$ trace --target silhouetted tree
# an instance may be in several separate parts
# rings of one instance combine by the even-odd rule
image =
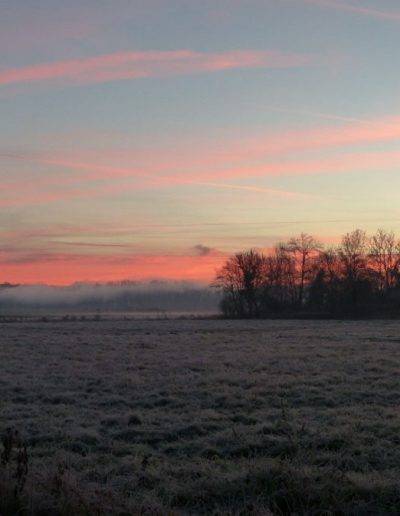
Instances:
[[[351,281],[355,281],[361,278],[365,271],[366,267],[366,252],[368,240],[365,231],[358,229],[343,236],[340,248],[339,249],[339,253],[344,269],[345,276]]]
[[[230,258],[217,274],[215,285],[223,289],[224,295],[222,302],[222,308],[227,312],[233,315],[241,317],[254,317],[259,316],[260,294],[265,277],[264,269],[265,267],[265,259],[263,255],[254,250],[239,253]]]
[[[316,241],[314,237],[305,233],[301,233],[298,237],[291,238],[286,245],[286,248],[288,252],[293,254],[295,261],[299,277],[298,288],[298,303],[301,308],[303,306],[304,298],[304,291],[305,283],[309,278],[309,276],[313,270],[313,258],[315,258],[315,254],[322,249],[322,244]]]
[[[284,309],[295,304],[296,300],[296,263],[294,258],[287,250],[285,244],[280,243],[274,249],[273,255],[269,257],[268,264],[267,266],[272,280],[272,284],[275,298],[276,298],[281,309]]]
[[[342,265],[337,250],[333,248],[328,249],[320,252],[315,264],[315,274],[313,280],[310,285],[309,300],[309,305],[314,309],[318,309],[325,312],[336,313],[340,310],[340,304],[342,285]]]
[[[250,317],[269,316],[279,313],[293,314],[297,312],[341,316],[376,314],[394,314],[400,310],[400,245],[393,233],[380,230],[370,239],[364,231],[358,229],[343,236],[341,243],[338,247],[325,250],[312,236],[303,233],[284,244],[279,244],[266,257],[254,250],[240,253],[229,259],[218,275],[216,284],[223,289],[222,309],[224,314],[233,317]]]
[[[381,279],[380,290],[387,293],[391,287],[393,287],[396,282],[398,276],[400,261],[400,243],[397,241],[393,232],[388,232],[379,228],[375,235],[371,236],[369,254],[372,264],[376,267]]]
[[[343,236],[341,244],[339,248],[339,254],[343,269],[343,277],[345,290],[344,294],[349,294],[342,297],[346,310],[356,313],[360,312],[360,303],[366,304],[366,295],[370,296],[370,289],[368,283],[369,270],[368,272],[367,250],[368,240],[365,231],[358,229]]]

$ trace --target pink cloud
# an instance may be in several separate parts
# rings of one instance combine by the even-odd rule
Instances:
[[[305,160],[301,160],[295,159],[283,161],[270,162],[262,165],[252,167],[250,166],[231,168],[231,169],[214,173],[207,173],[203,178],[207,177],[214,180],[226,178],[232,179],[246,177],[273,177],[284,176],[311,175],[327,173],[345,173],[359,171],[390,169],[396,168],[400,166],[400,151],[394,151],[392,152],[382,152],[348,153],[337,156],[330,156],[325,158]]]
[[[303,159],[282,155],[274,156],[263,164],[255,165],[243,165],[227,166],[213,169],[209,166],[200,169],[190,170],[189,163],[183,172],[179,172],[161,175],[144,173],[141,182],[129,184],[124,182],[119,186],[114,183],[115,193],[120,189],[139,189],[155,187],[168,187],[180,185],[200,185],[221,188],[256,191],[282,197],[308,197],[306,193],[293,192],[265,187],[248,185],[236,185],[216,182],[218,179],[267,176],[307,175],[334,172],[341,173],[351,171],[366,170],[398,167],[400,163],[400,151],[389,151],[375,152],[361,151],[359,152],[348,152],[341,154],[329,155],[325,157]],[[90,179],[113,179],[122,178],[129,179],[129,168],[111,167],[106,167],[106,176],[94,164]],[[138,173],[136,169],[131,169],[131,177],[136,178]],[[91,165],[87,164],[84,170],[91,170]],[[104,184],[104,192],[107,193],[107,186]],[[74,168],[73,162],[69,165]],[[100,173],[96,176],[96,172]]]
[[[14,181],[3,184],[0,188],[0,206],[7,207],[48,203],[83,198],[92,198],[115,195],[129,191],[134,191],[152,188],[166,188],[176,186],[192,185],[205,186],[221,189],[239,190],[265,194],[271,197],[286,199],[308,199],[316,196],[310,196],[305,193],[250,185],[236,185],[224,183],[206,182],[202,179],[215,176],[213,174],[208,176],[203,171],[172,175],[157,175],[156,171],[151,172],[121,167],[101,166],[96,164],[77,162],[55,158],[32,156],[25,157],[21,154],[17,159],[37,163],[54,165],[58,167],[84,172],[78,176],[72,175],[62,177],[52,175],[35,178],[35,181]],[[94,180],[102,183],[93,184]]]
[[[314,60],[309,56],[294,54],[286,54],[275,51],[235,51],[215,53],[196,52],[189,50],[177,50],[175,51],[142,51],[122,52],[87,58],[62,61],[40,64],[19,68],[7,69],[0,71],[0,85],[57,81],[70,84],[87,84],[148,77],[159,77],[171,75],[180,75],[213,72],[243,68],[285,68],[305,66],[311,64]]]
[[[155,174],[168,174],[178,169],[201,170],[207,168],[225,168],[235,162],[254,160],[289,155],[294,152],[311,152],[323,149],[338,148],[360,145],[370,145],[385,142],[395,142],[400,140],[400,115],[366,120],[345,120],[343,124],[326,125],[303,129],[261,134],[239,139],[231,139],[219,137],[218,141],[196,142],[184,142],[180,147],[171,149],[156,149],[152,148],[145,152],[138,150],[109,150],[101,151],[97,154],[84,152],[74,158],[52,155],[37,155],[39,162],[62,166],[66,168],[86,170],[94,173],[93,177],[150,177]],[[15,159],[36,160],[35,155],[15,155]],[[112,163],[116,160],[135,164],[135,166],[116,166]],[[97,163],[100,158],[101,164]]]
[[[0,159],[29,162],[47,165],[53,165],[68,171],[80,171],[79,180],[94,180],[122,178],[153,179],[168,178],[176,175],[180,169],[187,171],[199,171],[199,177],[204,169],[216,170],[231,168],[237,163],[279,158],[278,162],[295,152],[311,152],[333,148],[341,148],[358,145],[370,145],[385,142],[395,142],[400,140],[400,115],[331,126],[321,126],[309,129],[293,130],[277,133],[268,133],[238,140],[219,138],[217,144],[210,142],[189,144],[185,141],[181,147],[170,149],[150,149],[144,152],[139,150],[106,149],[95,152],[80,151],[70,155],[60,152],[47,153],[45,152],[29,153],[24,152],[0,153]],[[70,174],[68,181],[73,182],[78,178]],[[125,165],[115,165],[116,161]],[[0,188],[5,189],[4,183]],[[67,178],[62,179],[67,183]],[[57,182],[61,179],[57,177]]]
[[[238,185],[223,183],[201,181],[203,176],[193,175],[194,179],[190,179],[190,175],[177,176],[154,178],[150,180],[132,184],[128,182],[110,183],[88,187],[81,187],[77,186],[72,188],[52,190],[51,188],[44,191],[40,188],[27,192],[20,193],[24,185],[22,182],[14,184],[14,188],[7,192],[4,198],[0,198],[0,207],[14,207],[30,205],[45,204],[76,199],[94,199],[100,197],[107,197],[132,191],[190,185],[204,186],[219,189],[224,189],[257,193],[266,195],[273,198],[306,200],[318,197],[308,194],[299,192],[248,185]],[[237,170],[235,171],[236,177],[241,177]]]
[[[316,5],[320,7],[325,7],[347,12],[358,14],[379,19],[387,20],[392,21],[400,21],[400,12],[394,12],[382,11],[358,5],[354,5],[340,1],[332,0],[302,0],[307,3]]]
[[[0,206],[13,206],[52,202],[70,199],[117,195],[124,192],[152,188],[168,188],[192,184],[224,189],[262,193],[279,198],[306,198],[308,193],[304,193],[268,188],[267,186],[232,184],[232,180],[248,177],[262,177],[335,173],[380,169],[391,169],[400,165],[400,153],[396,151],[372,151],[371,145],[384,142],[397,142],[400,138],[400,116],[378,118],[364,122],[350,123],[258,136],[244,140],[204,143],[183,144],[181,148],[165,149],[151,149],[144,151],[121,151],[113,149],[95,152],[80,151],[69,156],[59,152],[49,153],[2,153],[0,157],[6,160],[29,162],[40,165],[53,166],[63,170],[61,175],[44,171],[39,175],[35,174],[31,180],[4,180],[0,188]],[[333,148],[342,151],[320,157],[309,153]],[[367,149],[349,152],[345,149],[349,146],[357,146],[368,145]],[[298,153],[307,152],[304,158]]]
[[[396,141],[400,139],[400,116],[383,117],[367,121],[362,121],[355,123],[342,124],[335,126],[322,126],[309,129],[288,131],[277,134],[268,134],[264,136],[259,136],[236,143],[237,154],[241,159],[258,158],[264,155],[284,154],[296,151],[315,151],[321,149],[378,143]],[[225,156],[229,155],[229,149]]]
[[[203,186],[208,186],[213,188],[222,189],[235,190],[258,193],[266,194],[273,197],[287,199],[305,199],[303,200],[311,199],[317,197],[310,194],[305,194],[298,192],[276,189],[258,186],[254,185],[232,184],[213,182],[208,182],[192,180],[194,181],[188,181],[187,185],[188,184]]]

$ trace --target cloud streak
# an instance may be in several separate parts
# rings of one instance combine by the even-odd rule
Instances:
[[[102,83],[114,81],[152,77],[159,77],[216,72],[236,69],[257,68],[289,68],[310,65],[313,61],[313,57],[297,54],[287,54],[275,51],[263,51],[243,50],[215,53],[197,52],[190,50],[178,50],[174,51],[135,51],[115,53],[86,58],[39,64],[18,68],[0,70],[0,85],[4,86],[9,85],[33,83],[58,83],[76,85]]]
[[[226,140],[222,146],[220,139],[217,148],[212,144],[206,148],[194,146],[190,153],[185,152],[185,145],[169,153],[159,149],[153,149],[144,156],[134,150],[126,154],[106,150],[94,155],[89,155],[83,151],[75,157],[70,157],[62,153],[54,153],[0,152],[0,159],[35,163],[45,165],[52,165],[69,171],[74,170],[82,173],[78,177],[82,180],[96,180],[122,178],[135,178],[139,180],[164,179],[168,182],[178,169],[197,170],[227,168],[230,164],[257,159],[279,157],[280,159],[294,152],[313,152],[326,149],[343,148],[358,145],[372,145],[387,142],[396,142],[400,140],[400,116],[391,116],[356,122],[339,124],[332,126],[326,125],[308,129],[269,133],[239,140]],[[117,166],[112,163],[117,157],[128,164],[124,166]],[[70,181],[74,182],[77,178],[70,175]],[[6,185],[1,185],[0,189],[6,189]]]
[[[256,167],[238,167],[208,175],[210,178],[219,179],[227,178],[232,179],[246,177],[268,177],[291,176],[301,176],[331,173],[338,174],[362,171],[366,171],[388,169],[398,168],[400,165],[400,151],[393,151],[391,152],[381,152],[347,153],[340,155],[317,159],[301,160],[294,159],[290,160],[270,162]]]
[[[323,197],[300,192],[276,189],[254,185],[231,184],[226,181],[251,177],[259,177],[302,176],[324,174],[339,174],[363,171],[390,169],[400,167],[400,152],[396,151],[380,152],[348,153],[341,155],[323,158],[302,160],[296,159],[271,161],[257,166],[238,166],[216,171],[187,172],[166,177],[155,177],[146,182],[138,183],[109,183],[85,188],[79,187],[63,190],[59,188],[55,191],[41,191],[19,194],[12,191],[5,197],[0,199],[0,206],[5,207],[23,206],[86,198],[91,199],[118,195],[129,192],[157,188],[169,188],[183,186],[206,186],[218,189],[225,189],[235,191],[245,191],[264,194],[277,198],[291,200],[323,199]]]
[[[382,11],[375,9],[364,7],[357,5],[352,5],[341,1],[331,0],[302,0],[306,3],[315,5],[319,7],[324,7],[346,12],[357,14],[364,16],[390,21],[396,22],[400,22],[400,12],[392,12]]]
[[[283,199],[311,198],[307,193],[269,188],[259,185],[232,184],[232,180],[247,177],[269,177],[351,172],[398,167],[400,163],[400,153],[396,150],[375,150],[370,146],[385,143],[397,143],[400,139],[400,116],[378,118],[357,123],[345,123],[306,129],[259,135],[242,140],[228,140],[215,146],[212,142],[208,147],[194,145],[189,154],[184,146],[170,150],[152,149],[144,154],[134,150],[120,156],[115,150],[102,150],[95,154],[81,151],[71,156],[62,153],[13,151],[0,153],[0,159],[53,167],[62,170],[62,175],[43,171],[39,176],[35,173],[31,181],[5,178],[0,188],[0,206],[7,207],[31,204],[39,204],[64,200],[115,196],[125,192],[139,191],[151,188],[169,188],[194,185],[230,190],[256,192]],[[352,146],[368,146],[349,152],[347,148]],[[329,150],[329,154],[322,156],[309,154]],[[118,157],[118,166],[114,163]]]
[[[306,199],[304,200],[315,198],[316,196],[299,192],[289,191],[270,188],[252,185],[232,184],[213,182],[192,181],[187,184],[191,184],[203,186],[208,186],[213,188],[244,191],[266,194],[273,197],[288,199]]]

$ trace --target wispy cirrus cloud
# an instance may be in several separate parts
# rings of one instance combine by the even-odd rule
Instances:
[[[357,145],[370,145],[385,142],[394,142],[400,140],[400,116],[387,116],[363,121],[333,125],[327,125],[299,130],[291,130],[278,133],[263,135],[244,140],[241,145],[235,145],[239,152],[243,150],[243,157],[248,158],[252,156],[286,154],[295,151],[314,151],[325,149],[347,147]]]
[[[213,188],[222,189],[235,190],[258,193],[265,194],[269,196],[284,199],[302,199],[306,200],[318,197],[310,194],[292,191],[271,188],[253,185],[233,184],[217,182],[203,181],[198,181],[194,180],[192,181],[188,181],[187,185],[188,184],[203,186],[208,186]]]
[[[240,50],[215,53],[199,52],[188,50],[176,50],[174,51],[135,51],[121,52],[79,59],[75,59],[0,70],[0,85],[7,85],[33,83],[58,83],[75,85],[101,83],[122,80],[216,72],[244,68],[285,68],[300,67],[312,64],[316,60],[312,56],[297,54],[289,54],[276,51]]]
[[[302,176],[324,174],[339,174],[363,171],[384,170],[392,169],[397,171],[400,164],[400,151],[389,151],[385,152],[372,152],[346,153],[338,155],[321,158],[305,159],[300,160],[296,159],[281,161],[270,162],[257,166],[246,166],[233,168],[213,174],[206,173],[205,177],[216,179],[231,179],[249,177],[268,177],[291,176]]]
[[[352,13],[384,20],[392,21],[396,22],[400,22],[400,11],[395,11],[391,12],[362,6],[335,0],[301,0],[306,3],[315,5],[319,7],[324,7],[346,12]]]
[[[13,181],[0,187],[0,207],[8,207],[41,204],[77,199],[88,198],[106,197],[123,193],[156,188],[167,188],[183,186],[195,186],[263,194],[272,198],[305,200],[317,197],[304,193],[295,191],[251,185],[222,183],[212,180],[230,176],[230,172],[217,172],[191,171],[187,169],[184,173],[170,174],[157,173],[157,168],[152,171],[126,167],[100,166],[95,163],[85,163],[53,158],[21,154],[14,154],[13,159],[58,167],[78,171],[79,175],[68,175],[63,177],[45,176],[37,178],[34,182],[20,181]],[[232,171],[233,176],[240,176],[239,169]],[[8,159],[12,156],[4,153]]]
[[[10,190],[2,199],[0,196],[0,207],[13,207],[46,204],[63,201],[69,201],[77,199],[93,199],[114,196],[126,193],[157,188],[163,188],[185,186],[191,186],[210,187],[216,189],[224,189],[262,194],[272,198],[287,200],[293,199],[304,200],[316,198],[318,196],[300,192],[241,184],[231,184],[205,181],[201,181],[198,174],[187,174],[183,176],[157,177],[141,182],[130,182],[122,181],[87,187],[76,186],[65,189],[48,187],[45,189],[37,188],[30,192],[21,191],[24,187],[24,181],[13,185],[14,189]],[[231,173],[234,178],[242,178],[241,170],[236,170]],[[259,170],[255,170],[253,175],[260,176]],[[210,178],[219,179],[219,176],[209,175]],[[222,177],[230,177],[230,173],[227,174]]]
[[[354,171],[389,170],[400,165],[400,152],[396,149],[372,149],[372,145],[387,143],[397,143],[400,139],[400,117],[392,116],[363,121],[316,127],[307,129],[259,135],[239,141],[229,140],[217,146],[192,145],[190,154],[178,148],[164,150],[152,149],[143,153],[130,150],[124,154],[112,149],[106,149],[95,153],[82,150],[70,155],[61,152],[29,152],[17,151],[0,153],[0,159],[23,162],[46,167],[38,176],[36,172],[31,181],[5,178],[0,187],[0,205],[4,207],[46,203],[83,198],[107,197],[152,188],[174,188],[182,186],[195,186],[263,194],[276,198],[301,200],[312,198],[307,193],[274,188],[264,185],[234,184],[235,180],[242,180],[247,177],[269,177],[348,173]],[[54,175],[53,168],[59,169],[60,173]],[[327,155],[321,156],[320,151],[327,151]],[[348,147],[360,146],[349,151]]]
[[[102,149],[97,152],[87,152],[83,149],[70,155],[61,150],[49,152],[44,151],[30,152],[22,150],[11,151],[0,151],[0,160],[55,166],[66,171],[75,171],[80,174],[75,176],[70,174],[61,180],[74,182],[78,178],[85,180],[95,180],[123,178],[151,179],[158,178],[167,180],[176,176],[176,171],[181,170],[190,171],[215,170],[231,168],[237,163],[255,160],[283,158],[296,153],[296,159],[300,159],[298,153],[326,150],[345,149],[352,146],[368,146],[365,152],[372,152],[371,145],[386,143],[395,143],[400,141],[400,116],[386,116],[368,120],[351,121],[333,125],[325,125],[309,128],[276,132],[269,132],[239,139],[225,138],[223,144],[220,136],[217,146],[213,141],[204,144],[193,143],[187,153],[186,142],[181,146],[176,146],[172,149],[152,148],[144,153],[139,150]],[[0,187],[0,191],[8,188],[5,181]],[[57,182],[62,178],[58,177],[52,179]],[[51,182],[51,176],[46,179]]]

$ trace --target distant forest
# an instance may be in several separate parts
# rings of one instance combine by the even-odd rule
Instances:
[[[393,233],[381,229],[374,235],[370,237],[362,230],[358,229],[343,236],[341,242],[338,246],[326,248],[312,236],[304,233],[286,242],[277,244],[269,254],[263,254],[256,250],[249,250],[230,257],[218,273],[213,285],[222,290],[223,295],[220,306],[224,316],[232,318],[250,318],[283,316],[320,317],[349,317],[384,316],[395,317],[400,316],[400,242]]]

